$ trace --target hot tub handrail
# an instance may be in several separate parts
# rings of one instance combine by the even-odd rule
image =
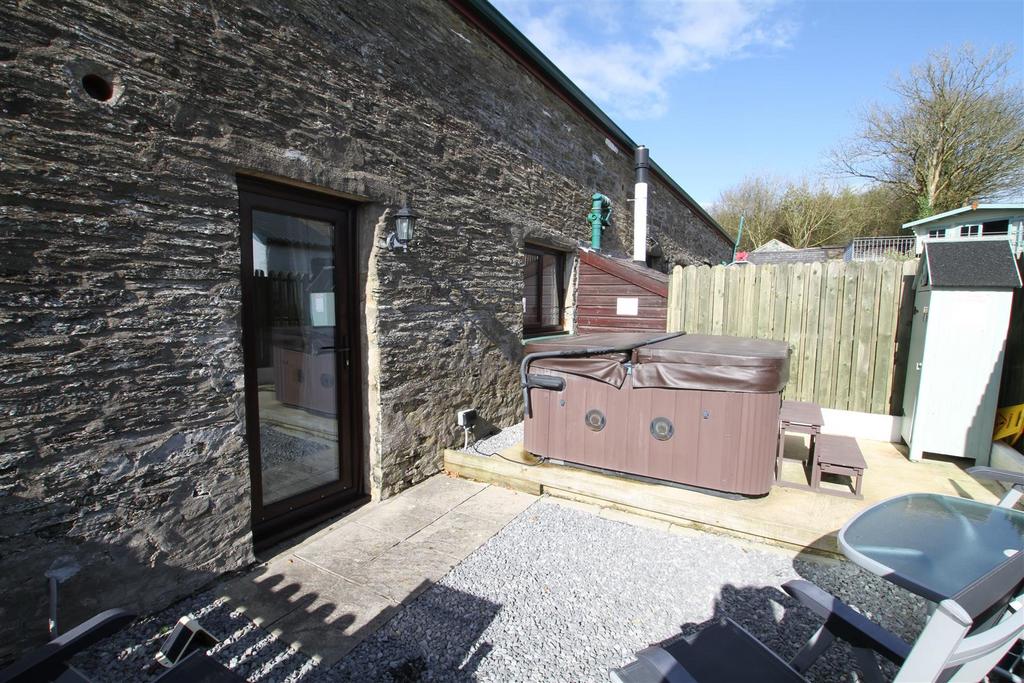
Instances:
[[[636,348],[658,343],[684,335],[686,332],[674,332],[649,339],[642,342],[606,347],[590,347],[582,349],[572,349],[552,351],[543,351],[526,354],[521,363],[520,376],[524,399],[525,417],[532,418],[532,409],[529,392],[530,386],[528,382],[528,367],[533,361],[546,358],[584,356],[610,353],[631,351]]]

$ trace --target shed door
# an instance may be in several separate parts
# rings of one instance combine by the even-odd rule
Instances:
[[[913,437],[913,431],[923,367],[924,350],[929,308],[931,295],[931,290],[919,289],[915,296],[911,336],[908,352],[908,362],[903,401],[904,418],[901,429],[901,434],[904,440],[909,446]]]

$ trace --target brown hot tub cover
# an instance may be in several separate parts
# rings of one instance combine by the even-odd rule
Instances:
[[[562,357],[537,359],[530,363],[530,369],[547,369],[597,380],[618,388],[622,386],[627,373],[625,363],[631,359],[632,351],[615,352],[577,357]],[[584,335],[557,337],[531,342],[526,345],[525,354],[545,352],[580,351],[591,348],[629,347],[632,349],[665,334],[653,335],[649,333],[594,333]]]
[[[783,342],[726,336],[686,335],[653,344],[637,347],[634,352],[633,388],[699,389],[703,390],[766,393],[782,391],[788,381],[789,365],[789,345]]]

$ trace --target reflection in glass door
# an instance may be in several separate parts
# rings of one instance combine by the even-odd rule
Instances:
[[[357,492],[352,412],[350,282],[351,241],[349,213],[345,207],[242,191],[241,195],[247,403],[247,424],[253,487],[254,531],[258,538],[264,528],[279,536],[299,518],[339,498]]]

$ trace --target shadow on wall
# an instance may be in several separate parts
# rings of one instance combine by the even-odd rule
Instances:
[[[1002,407],[1024,403],[1024,288],[1014,291],[1012,306],[1005,349],[1005,356],[1001,381],[998,406]],[[1018,262],[1018,271],[1024,275],[1024,256]]]
[[[472,316],[470,321],[480,334],[495,346],[509,363],[518,364],[522,356],[521,332],[510,328],[499,320],[497,305],[483,305],[459,280],[451,279],[445,283],[446,289],[435,286],[435,294],[440,298],[447,298],[454,310],[466,311]]]
[[[41,645],[49,640],[47,624],[49,606],[47,570],[57,565],[70,565],[78,570],[59,587],[58,627],[62,633],[105,609],[122,608],[136,613],[146,605],[155,608],[163,607],[183,591],[166,588],[184,586],[199,587],[210,582],[219,572],[190,570],[167,565],[156,552],[150,558],[140,557],[139,549],[70,538],[62,526],[43,546],[33,545],[0,558],[3,592],[0,601],[0,618],[8,627],[14,638],[5,638],[0,646],[0,664],[9,663],[24,651]],[[12,511],[43,514],[50,503],[7,496],[0,508],[0,517],[12,521]],[[154,593],[142,595],[137,592],[147,576],[161,577],[152,583]]]
[[[1004,362],[1005,348],[997,354],[996,360],[989,371],[985,386],[992,387],[993,383],[997,385],[993,393],[987,393],[982,396],[982,401],[976,405],[970,424],[964,435],[963,452],[970,456],[976,453],[979,459],[988,464],[994,427],[994,411],[998,404],[999,391],[998,387],[1002,374],[996,375],[996,364],[1000,365]],[[985,399],[996,401],[996,405],[989,404],[989,408],[985,409]],[[971,459],[972,463],[977,459]]]
[[[49,641],[47,624],[49,605],[47,570],[59,565],[69,565],[77,569],[59,588],[58,627],[62,633],[106,609],[121,608],[134,612],[162,609],[182,595],[191,593],[207,585],[225,570],[217,562],[204,571],[167,564],[164,554],[142,530],[124,533],[130,543],[115,545],[68,536],[69,522],[31,531],[42,543],[22,542],[20,550],[0,556],[1,593],[0,617],[7,635],[0,643],[0,665],[8,663],[25,651]],[[20,527],[36,527],[38,518],[54,517],[53,502],[6,495],[0,503],[0,517],[6,521],[2,532],[11,547],[17,547]]]

